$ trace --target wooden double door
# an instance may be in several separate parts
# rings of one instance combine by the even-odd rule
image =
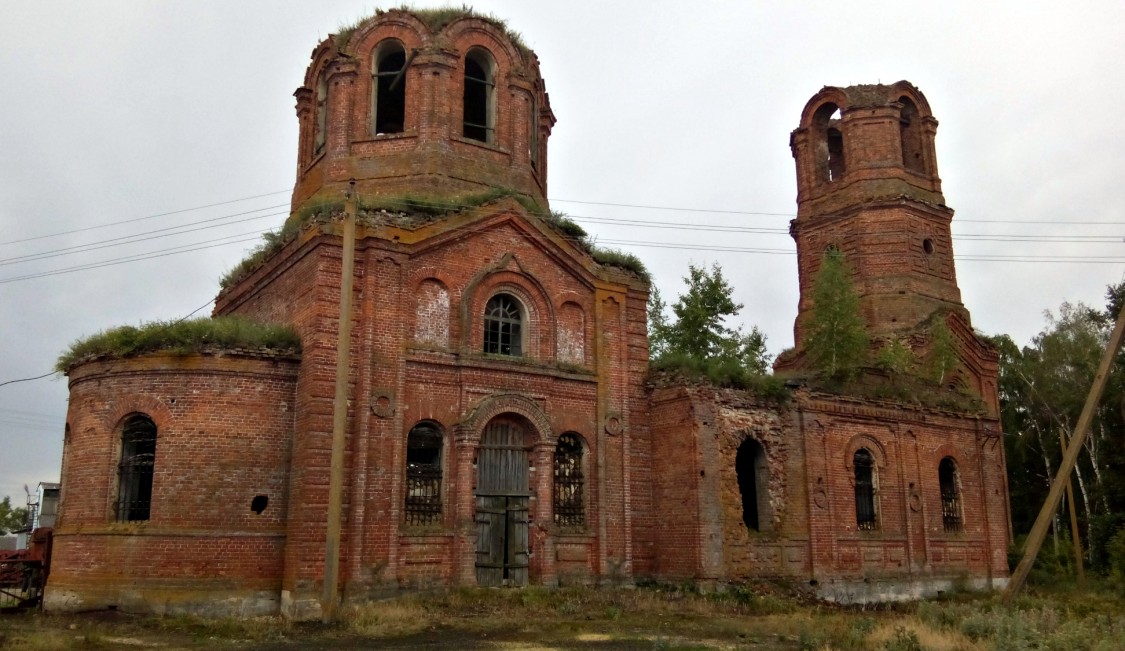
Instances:
[[[529,552],[529,452],[526,442],[526,431],[519,423],[498,418],[488,424],[482,436],[477,458],[477,480],[475,521],[477,529],[476,560],[475,566],[478,584],[484,586],[522,586],[528,584]]]

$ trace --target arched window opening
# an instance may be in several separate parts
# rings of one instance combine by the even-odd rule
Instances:
[[[507,294],[498,294],[490,299],[485,307],[484,326],[484,344],[483,351],[486,353],[515,356],[522,356],[522,311],[519,302],[513,297]]]
[[[842,113],[839,107],[832,103],[828,103],[821,106],[814,115],[814,124],[819,140],[817,144],[817,168],[822,179],[829,182],[836,181],[843,177],[846,170],[843,135],[840,129],[842,118]]]
[[[373,133],[377,135],[403,132],[405,121],[406,53],[402,44],[394,40],[389,40],[381,43],[376,49],[372,88],[374,112],[373,121]]]
[[[950,533],[960,532],[963,528],[962,506],[960,496],[959,479],[955,461],[950,457],[946,457],[941,460],[938,467],[942,506],[942,518],[944,531]]]
[[[828,181],[832,182],[841,179],[846,170],[844,155],[843,137],[840,131],[835,128],[829,128],[826,133],[827,140],[828,162],[827,160],[828,172]]]
[[[769,531],[772,520],[769,502],[769,478],[767,458],[763,446],[756,440],[748,437],[739,447],[736,454],[735,466],[742,503],[743,520],[747,528],[754,531]]]
[[[487,52],[480,48],[472,48],[465,58],[463,106],[463,137],[487,143],[494,143],[495,123],[494,93],[495,87],[493,65],[491,58]]]
[[[554,454],[554,521],[559,526],[579,527],[585,525],[584,490],[584,477],[582,464],[583,450],[582,443],[579,437],[572,433],[566,433],[559,437]]]
[[[538,171],[539,163],[539,141],[538,118],[538,104],[537,99],[533,96],[529,103],[529,123],[528,130],[529,158],[533,171]]]
[[[923,154],[923,136],[921,123],[916,106],[910,98],[903,96],[898,100],[902,107],[900,115],[900,134],[903,164],[906,169],[921,173],[925,170]]]
[[[323,73],[318,80],[316,92],[315,128],[314,139],[314,155],[319,155],[324,149],[326,142],[327,115],[328,111],[327,100],[327,83]]]
[[[157,434],[156,426],[148,416],[141,414],[135,414],[128,417],[123,425],[121,453],[119,465],[119,482],[116,506],[116,517],[118,521],[146,521],[150,519]]]
[[[877,514],[875,498],[876,483],[874,459],[870,451],[864,448],[855,451],[853,460],[855,480],[856,519],[858,529],[872,531],[877,529]]]
[[[412,428],[407,437],[407,470],[404,512],[406,525],[427,525],[441,522],[442,510],[441,490],[442,476],[441,456],[442,444],[442,434],[439,428],[431,423],[419,423]]]

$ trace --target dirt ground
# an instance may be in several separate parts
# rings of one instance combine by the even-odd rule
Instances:
[[[514,650],[546,651],[554,650],[610,651],[640,649],[755,649],[765,651],[798,649],[798,639],[770,633],[755,637],[724,627],[723,617],[701,621],[669,615],[666,622],[639,621],[625,614],[615,619],[594,620],[580,616],[571,621],[529,621],[518,627],[506,622],[481,628],[481,620],[465,627],[438,622],[422,631],[403,635],[394,631],[365,633],[352,629],[346,622],[340,625],[292,624],[273,619],[245,622],[165,618],[105,612],[58,616],[29,611],[0,614],[0,649],[161,649],[165,650],[226,649],[274,651],[342,651],[355,649]]]

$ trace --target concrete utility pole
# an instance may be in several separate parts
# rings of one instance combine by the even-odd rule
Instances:
[[[1003,602],[1007,604],[1020,591],[1033,565],[1058,506],[1064,489],[1070,482],[1070,477],[1090,428],[1094,413],[1106,386],[1110,369],[1125,336],[1125,305],[1123,305],[1116,322],[1115,328],[1108,343],[1083,409],[1048,495],[1027,539],[1024,555],[1012,576],[1003,597]]]
[[[338,330],[337,355],[330,474],[324,578],[321,605],[323,622],[327,623],[336,619],[339,602],[339,559],[341,532],[343,474],[348,404],[347,400],[350,350],[356,214],[355,180],[351,179],[345,205],[345,219],[343,224],[340,311]]]

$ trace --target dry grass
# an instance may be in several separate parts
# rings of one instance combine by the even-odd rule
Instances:
[[[0,617],[0,649],[170,648],[181,649],[295,649],[332,650],[377,648],[381,646],[501,649],[756,649],[762,651],[1021,651],[1025,649],[1112,651],[1125,636],[1125,599],[1113,593],[1039,594],[1020,598],[1012,607],[1001,606],[995,598],[976,596],[897,607],[892,610],[857,610],[807,602],[766,584],[704,595],[690,589],[663,587],[638,589],[530,588],[517,590],[467,589],[412,595],[350,608],[341,624],[329,626],[291,624],[275,617],[246,620],[181,617],[146,617],[107,613],[66,617],[29,613]]]

